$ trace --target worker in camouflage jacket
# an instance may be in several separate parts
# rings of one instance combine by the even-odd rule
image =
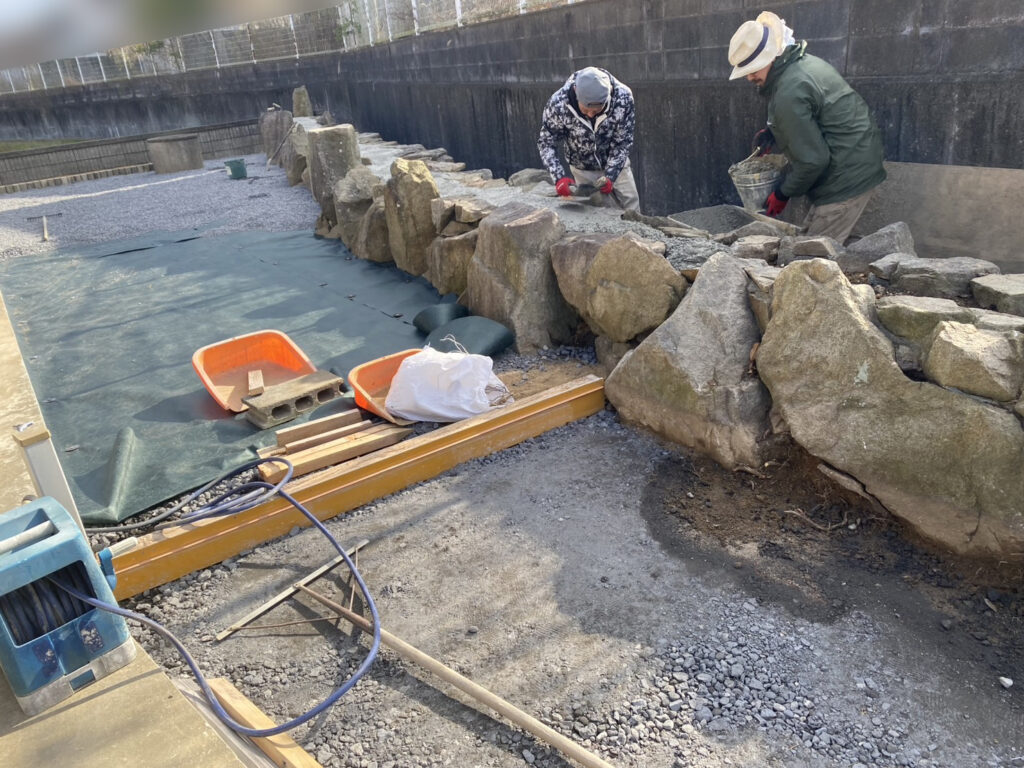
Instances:
[[[635,108],[631,90],[605,70],[589,66],[573,74],[560,89],[551,96],[544,110],[538,144],[541,159],[551,176],[559,196],[571,197],[571,186],[586,184],[596,186],[609,204],[628,210],[639,210],[639,198],[629,161],[629,154],[634,140]],[[567,174],[558,156],[558,148],[562,141],[569,170]]]
[[[829,236],[843,244],[877,188],[885,179],[881,134],[865,102],[829,63],[806,52],[807,41],[797,42],[783,20],[769,11],[739,27],[730,42],[729,59],[734,68],[730,80],[742,77],[758,85],[760,94],[768,99],[767,127],[756,134],[754,144],[763,154],[775,147],[788,159],[790,169],[776,190],[765,201],[765,211],[774,217],[781,214],[791,196],[806,195],[812,205],[805,222],[806,234]]]

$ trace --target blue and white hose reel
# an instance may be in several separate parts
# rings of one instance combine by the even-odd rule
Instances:
[[[83,534],[66,510],[54,498],[44,497],[0,515],[0,666],[25,714],[34,715],[72,695],[77,690],[132,661],[137,651],[123,618],[91,606],[70,595],[61,584],[108,603],[114,603],[112,568],[106,577]]]

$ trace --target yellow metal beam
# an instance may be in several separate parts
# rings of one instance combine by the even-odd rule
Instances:
[[[286,490],[322,521],[414,484],[432,478],[465,461],[488,455],[563,425],[599,412],[605,405],[603,378],[586,376],[493,411],[445,427],[289,483]],[[252,547],[283,535],[296,526],[310,526],[309,520],[279,496],[243,513],[170,528],[140,538],[138,547],[113,559],[118,579],[115,597],[124,599],[215,564]]]

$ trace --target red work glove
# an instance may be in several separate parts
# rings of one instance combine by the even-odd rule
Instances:
[[[600,192],[606,195],[611,194],[613,190],[613,181],[603,176],[598,179],[596,184]]]
[[[575,180],[570,177],[563,177],[557,181],[555,185],[556,193],[561,197],[570,197],[571,195],[570,186],[575,184]]]
[[[767,215],[775,217],[781,214],[788,203],[789,197],[777,190],[766,199],[764,205]]]

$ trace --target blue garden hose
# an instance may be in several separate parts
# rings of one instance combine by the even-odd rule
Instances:
[[[265,462],[272,462],[286,465],[286,475],[276,484],[259,481],[252,481],[225,492],[209,503],[176,521],[192,522],[203,518],[240,512],[251,508],[276,495],[281,496],[298,509],[330,542],[341,555],[356,581],[371,616],[373,639],[369,651],[359,667],[346,682],[309,711],[283,724],[268,729],[253,729],[236,722],[224,709],[213,693],[196,663],[180,641],[167,629],[155,621],[143,615],[97,599],[51,575],[48,580],[76,599],[94,607],[145,624],[168,640],[186,661],[209,704],[218,717],[236,732],[251,737],[268,737],[290,730],[309,721],[334,704],[359,681],[376,658],[380,644],[380,624],[377,609],[367,587],[351,558],[323,524],[300,503],[282,488],[292,477],[293,465],[285,459],[276,457],[251,462],[236,469],[191,495],[190,499],[219,483],[252,469]],[[180,509],[187,500],[173,508]]]

